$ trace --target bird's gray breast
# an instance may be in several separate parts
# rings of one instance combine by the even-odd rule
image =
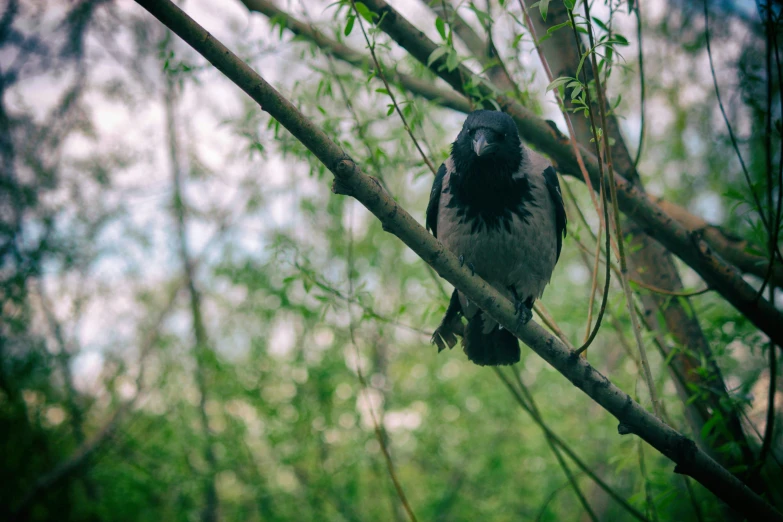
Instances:
[[[545,286],[549,281],[556,261],[555,209],[541,175],[536,176],[523,171],[518,176],[527,176],[529,185],[529,199],[524,204],[524,212],[510,212],[503,226],[491,227],[476,227],[474,222],[466,218],[464,210],[451,203],[453,195],[449,189],[454,165],[447,160],[438,214],[438,237],[451,252],[458,256],[462,256],[466,264],[472,264],[476,273],[509,298],[513,297],[508,287],[513,286],[521,299],[540,298]]]

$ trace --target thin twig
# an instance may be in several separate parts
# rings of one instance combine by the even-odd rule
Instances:
[[[637,456],[639,464],[639,468],[643,483],[645,494],[645,501],[647,509],[647,516],[651,518],[653,522],[657,522],[658,520],[657,512],[654,501],[650,482],[647,473],[643,445],[641,439],[636,439],[637,452]],[[636,379],[636,385],[635,400],[639,401],[638,392],[638,379]]]
[[[766,50],[765,54],[767,75],[766,82],[766,99],[767,103],[765,139],[765,168],[767,184],[766,191],[767,199],[768,217],[771,227],[769,234],[769,261],[767,271],[757,295],[757,300],[761,297],[773,274],[775,262],[775,254],[779,230],[779,223],[776,219],[776,210],[773,204],[773,195],[774,191],[772,165],[772,120],[773,90],[772,51],[773,39],[772,8],[768,0],[766,6],[766,19],[765,23],[766,35]],[[762,6],[758,1],[760,11]]]
[[[695,514],[697,522],[703,522],[704,520],[702,512],[697,499],[696,499],[694,490],[692,486],[688,477],[684,476],[682,478],[688,492],[689,498]]]
[[[563,458],[559,449],[555,444],[551,437],[545,433],[545,438],[548,445],[569,482],[574,492],[583,508],[593,522],[597,522],[597,517],[581,490],[572,472]],[[520,379],[515,367],[511,367],[511,373],[515,378],[521,391],[525,397],[528,411],[530,415],[536,414],[540,419],[540,413],[531,395]],[[510,391],[513,387],[501,370],[497,367],[493,367],[496,374],[504,383]]]
[[[567,488],[571,485],[571,480],[566,480],[565,482],[553,490],[549,495],[539,510],[538,514],[535,519],[535,522],[540,522],[549,505],[554,499],[558,493]],[[581,471],[574,476],[578,476],[580,475],[585,473]]]
[[[656,417],[661,418],[661,409],[654,381],[641,334],[641,330],[638,319],[635,313],[633,298],[627,276],[627,262],[624,252],[624,243],[622,239],[622,230],[617,193],[616,181],[613,169],[611,148],[606,130],[607,126],[605,98],[601,83],[599,74],[595,74],[596,89],[598,105],[603,133],[604,151],[606,155],[606,165],[610,180],[609,184],[618,249],[620,254],[621,272],[621,281],[631,319],[632,326],[644,373]],[[595,46],[588,2],[583,2],[590,47],[592,50]],[[595,53],[591,51],[590,55],[594,71],[598,71]],[[589,89],[587,90],[588,105],[590,100]],[[594,139],[599,140],[596,134]]]
[[[560,340],[570,349],[574,349],[573,345],[563,331],[556,322],[543,303],[538,299],[534,304],[534,309],[541,319],[544,324],[557,335]]]
[[[603,211],[601,222],[606,232],[606,251],[605,255],[607,260],[610,259],[610,249],[612,244],[609,223],[609,207],[607,201],[607,191],[604,173],[604,162],[600,152],[599,139],[596,128],[593,111],[589,109],[588,114],[593,135],[593,139],[600,177],[601,200]],[[578,355],[585,353],[596,337],[600,328],[607,307],[611,277],[610,267],[607,262],[605,273],[604,291],[601,304],[595,326],[582,345],[577,351]],[[582,54],[582,48],[576,28],[576,24],[572,10],[567,10],[573,33],[578,54]],[[582,72],[584,80],[585,90],[588,107],[591,106],[586,69],[583,68]],[[619,255],[617,244],[621,241],[621,233],[616,233],[615,248]],[[598,246],[600,239],[596,238],[596,261],[601,251]],[[597,270],[594,266],[594,279],[591,286],[596,286]],[[574,205],[578,206],[576,201],[572,193],[572,198]],[[585,215],[580,213],[583,220]],[[585,225],[589,228],[585,219]],[[588,328],[590,322],[588,319]]]
[[[664,289],[630,277],[627,279],[632,283],[641,287],[653,293],[677,297],[691,297],[706,294],[714,289],[707,287],[697,290],[687,290],[677,291]]]
[[[591,468],[579,458],[569,446],[545,424],[542,417],[531,408],[521,394],[501,372],[499,372],[497,367],[494,367],[495,372],[512,395],[512,396],[522,409],[528,413],[536,424],[544,431],[545,435],[553,441],[574,463],[579,469],[590,477],[600,488],[638,520],[645,522],[650,522],[644,515],[628,503],[624,498],[593,472]],[[523,383],[520,389],[526,389]],[[533,397],[531,396],[528,391],[528,396]]]
[[[643,57],[642,22],[640,10],[640,0],[634,1],[634,10],[637,20],[638,57],[639,65],[640,87],[640,134],[636,154],[633,163],[635,170],[638,166],[642,153],[645,134],[646,98],[645,78]]]
[[[351,101],[344,84],[338,72],[334,63],[334,59],[331,54],[325,53],[330,71],[336,82],[344,103],[354,120],[355,129],[356,133],[360,140],[365,146],[367,150],[369,160],[373,168],[375,177],[388,189],[388,187],[383,176],[383,172],[373,151],[370,145],[365,132],[366,126],[362,125]]]
[[[566,107],[557,89],[553,89],[553,93],[564,117],[569,133],[570,142],[581,173],[588,188],[593,205],[600,217],[601,213],[599,204],[592,185],[592,181],[589,175],[583,160],[581,152],[576,141],[576,134]],[[535,29],[527,9],[522,0],[518,0],[521,9],[539,57],[549,82],[555,81],[547,60],[540,47],[536,34]]]
[[[415,137],[405,117],[400,109],[390,85],[387,80],[382,67],[375,53],[375,44],[371,42],[363,25],[363,18],[356,7],[355,0],[351,0],[351,4],[357,21],[369,49],[378,74],[385,86],[386,91],[391,100],[395,110],[399,116],[407,133],[410,137],[422,158],[433,174],[436,174],[436,169],[428,156],[422,149],[418,141]]]
[[[607,262],[604,277],[604,289],[601,304],[594,328],[585,340],[583,344],[575,353],[586,355],[586,351],[598,334],[608,303],[609,290],[611,282],[611,276],[610,267],[611,263]],[[608,206],[606,198],[606,188],[603,174],[600,179],[601,200],[603,205],[604,215],[604,222],[606,225],[605,244],[606,254],[606,260],[610,259],[611,239],[610,229],[608,227]],[[592,288],[595,289],[597,285],[597,268],[600,255],[600,229],[596,243],[596,255],[593,276]],[[620,234],[617,234],[617,239],[616,243],[620,243]],[[590,318],[588,314],[588,329],[590,326]],[[599,154],[599,169],[601,163]],[[592,311],[592,301],[590,305]]]
[[[775,397],[777,390],[777,360],[776,355],[777,349],[774,343],[770,343],[768,348],[769,364],[769,379],[768,400],[765,430],[761,449],[759,454],[758,461],[759,470],[763,466],[771,447],[773,439],[775,423]],[[774,288],[770,286],[770,302],[774,297]]]
[[[302,275],[306,277],[321,289],[349,304],[358,306],[368,317],[412,332],[427,336],[431,335],[424,330],[382,315],[378,313],[371,307],[364,305],[358,298],[345,295],[337,289],[330,286],[322,281],[318,280],[313,273],[306,269],[296,261],[293,266],[298,269]]]
[[[761,220],[768,232],[772,233],[772,228],[765,218],[762,205],[755,191],[747,168],[738,145],[737,141],[723,104],[718,83],[713,61],[710,40],[708,0],[703,0],[703,6],[705,21],[705,36],[706,46],[711,74],[718,103],[723,118],[728,130],[733,149],[738,158],[750,192],[756,204]]]
[[[600,240],[603,230],[600,226],[598,231],[595,251],[591,277],[591,286],[588,304],[588,312],[585,335],[584,334],[583,344],[586,343],[590,336],[592,328],[592,319],[595,297],[597,292],[598,272],[600,261],[601,245]]]
[[[564,117],[569,131],[570,142],[579,167],[589,191],[590,197],[603,225],[608,227],[608,218],[606,200],[606,192],[603,188],[604,184],[604,178],[601,174],[601,192],[604,212],[602,218],[601,208],[595,195],[591,180],[587,171],[580,151],[576,141],[576,134],[568,110],[557,89],[553,89],[553,93]],[[522,0],[517,0],[522,11],[539,57],[549,82],[553,82],[554,78],[546,58],[540,47],[533,23]],[[598,333],[607,302],[605,296],[597,319],[595,328],[584,344],[577,350],[577,354],[582,354],[592,342]],[[607,296],[610,282],[610,276],[607,268],[605,284],[607,292],[603,295]],[[610,241],[607,227],[607,252],[609,248]],[[602,173],[600,154],[598,157],[599,169]]]
[[[371,398],[368,392],[368,386],[361,368],[361,356],[355,337],[355,327],[352,312],[348,307],[350,339],[355,351],[357,375],[364,395],[373,424],[374,432],[383,453],[388,472],[401,503],[411,522],[417,522],[417,519],[408,501],[401,484],[396,474],[393,462],[382,429],[375,413]],[[350,297],[354,297],[353,270],[353,230],[349,225],[348,229],[349,239],[347,254],[347,266]],[[350,217],[353,211],[353,205],[349,202]],[[349,217],[349,223],[353,221]]]
[[[634,278],[628,277],[629,282],[653,293],[675,297],[690,297],[703,295],[715,289],[708,287],[696,290],[687,290],[677,291],[664,289]],[[578,238],[574,237],[573,240],[581,251],[588,255],[592,255],[588,248]],[[619,280],[620,277],[619,268],[610,259],[611,270]],[[593,239],[597,240],[596,235],[588,227],[588,231]],[[606,263],[606,257],[599,257],[599,263]],[[592,270],[592,266],[588,261],[587,268]]]
[[[208,390],[206,373],[205,356],[210,350],[209,341],[202,309],[201,293],[196,283],[195,266],[190,254],[187,239],[186,207],[183,196],[183,174],[179,159],[179,146],[177,138],[175,115],[177,92],[172,78],[168,75],[165,79],[166,90],[164,100],[166,130],[168,141],[170,166],[173,190],[172,210],[174,215],[180,260],[190,299],[190,308],[194,340],[193,353],[196,364],[194,378],[199,395],[198,416],[201,430],[204,437],[202,454],[208,468],[203,479],[204,503],[201,513],[201,521],[206,522],[213,522],[218,519],[219,499],[216,485],[217,459],[213,448],[214,438],[209,422],[206,406],[208,401]]]

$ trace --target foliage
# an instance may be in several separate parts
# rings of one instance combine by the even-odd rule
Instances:
[[[401,485],[419,520],[560,520],[584,513],[542,431],[490,370],[470,364],[459,350],[437,354],[428,339],[447,305],[448,286],[354,201],[331,194],[326,169],[298,141],[137,6],[101,1],[62,3],[57,10],[11,1],[0,17],[2,84],[0,103],[1,218],[0,419],[2,510],[33,520],[209,520],[209,488],[215,489],[220,520],[405,520],[379,441],[388,448]],[[699,214],[767,254],[768,238],[749,190],[766,195],[765,119],[772,110],[775,147],[780,143],[780,105],[766,106],[765,36],[757,17],[732,3],[714,8],[711,41],[721,87],[754,183],[748,188],[716,109],[702,30],[690,5],[670,1],[645,6],[646,135],[639,170],[648,191]],[[379,28],[380,18],[362,2],[292,3],[290,12],[335,40],[367,54],[367,68],[354,69],[302,37],[290,37],[283,19],[250,15],[240,2],[217,10],[208,2],[189,2],[183,7],[275,85],[387,188],[405,208],[424,212],[431,182],[430,170],[411,137],[436,166],[445,158],[464,116],[416,96],[390,77],[396,71],[440,85],[429,69],[404,54]],[[568,100],[574,119],[589,116],[597,85],[579,76],[594,52],[610,115],[617,116],[627,136],[639,135],[639,73],[631,5],[611,1],[593,6],[596,44],[584,54],[576,75],[548,81],[540,71],[532,40],[515,2],[465,3],[411,2],[406,16],[439,45],[427,63],[453,72],[461,64],[484,73],[484,83],[501,64],[516,82],[514,96],[564,129],[552,89]],[[709,492],[678,480],[666,459],[645,446],[643,473],[636,438],[617,436],[617,423],[531,352],[523,349],[522,362],[512,370],[533,396],[545,423],[622,498],[652,520],[723,520],[726,510]],[[754,452],[763,434],[769,385],[768,344],[751,322],[713,292],[683,300],[703,331],[731,392],[720,399],[743,412]],[[586,223],[569,207],[569,236],[543,303],[568,339],[578,346],[585,332],[598,218],[583,184],[566,179]],[[590,361],[622,388],[649,404],[633,344],[630,318],[618,283],[612,283],[604,324],[589,351]],[[687,432],[686,407],[666,366],[676,353],[700,354],[674,340],[661,314],[652,320],[664,329],[643,334],[668,422]],[[633,520],[632,515],[566,458],[576,482],[600,519]],[[489,28],[497,56],[477,57],[457,28],[462,19],[483,37]],[[588,31],[578,6],[566,0],[574,21],[548,27],[538,44],[560,31]],[[725,418],[716,413],[695,436],[711,444],[727,432]],[[768,484],[780,483],[780,429],[763,475]],[[530,16],[551,17],[560,0],[529,5]],[[363,30],[391,84],[386,88],[366,46]],[[703,286],[697,275],[681,264],[682,277],[690,289]],[[61,476],[52,475],[86,448],[90,453]],[[719,390],[689,389],[693,403]],[[723,442],[715,451],[743,456],[740,448]],[[474,103],[484,102],[476,85],[468,86]],[[709,376],[709,362],[702,359],[694,370]],[[381,421],[381,435],[374,432],[373,414]],[[193,328],[203,321],[206,341]]]

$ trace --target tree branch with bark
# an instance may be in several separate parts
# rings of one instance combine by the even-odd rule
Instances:
[[[334,174],[333,192],[354,197],[379,219],[384,230],[394,234],[440,274],[503,326],[507,328],[570,381],[619,420],[623,433],[635,433],[675,463],[675,472],[692,476],[722,500],[749,519],[783,521],[782,515],[699,448],[692,441],[653,416],[584,360],[566,348],[558,339],[533,322],[519,328],[513,304],[479,277],[474,275],[465,267],[398,204],[383,188],[377,180],[363,173],[360,167],[319,128],[246,64],[172,3],[166,0],[136,0],[139,4],[184,40],[247,94],[284,127]]]
[[[705,223],[703,219],[680,207],[675,210],[672,203],[648,196],[666,214],[687,230],[689,234],[702,239],[718,254],[743,272],[753,274],[763,279],[766,272],[768,259],[754,255],[748,251],[762,251],[745,240],[741,242],[719,227]],[[241,0],[250,12],[260,13],[274,20],[282,21],[293,34],[316,45],[324,52],[354,67],[367,70],[370,62],[362,53],[329,37],[280,8],[271,0]],[[440,106],[464,113],[471,112],[471,103],[465,96],[431,83],[400,72],[395,72],[394,81],[414,95],[420,96]],[[773,280],[777,286],[783,287],[783,271],[776,268]],[[464,40],[471,51],[481,42],[477,32],[470,30],[479,40]],[[559,34],[555,33],[553,37],[541,44],[547,55],[547,44]],[[552,66],[555,73],[559,75],[559,61],[554,61]],[[627,169],[618,161],[618,167],[621,173],[627,176]],[[552,129],[547,122],[547,127],[538,127],[542,132],[551,133]],[[612,151],[620,158],[624,157],[615,146]],[[455,26],[455,31],[461,39],[467,31],[458,32]],[[613,118],[609,117],[609,127],[611,130]],[[556,8],[553,3],[549,10]],[[577,124],[577,134],[581,130]],[[395,71],[387,66],[386,70]],[[560,50],[568,48],[560,46]]]

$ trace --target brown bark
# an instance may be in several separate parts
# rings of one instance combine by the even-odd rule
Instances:
[[[767,276],[769,257],[752,253],[762,251],[757,247],[746,240],[735,236],[725,231],[720,227],[710,224],[705,220],[692,214],[682,207],[672,202],[659,198],[648,196],[652,200],[673,218],[695,235],[700,236],[722,257],[745,273],[752,274],[763,280]],[[783,266],[778,261],[773,267],[770,283],[775,286],[783,288]]]

